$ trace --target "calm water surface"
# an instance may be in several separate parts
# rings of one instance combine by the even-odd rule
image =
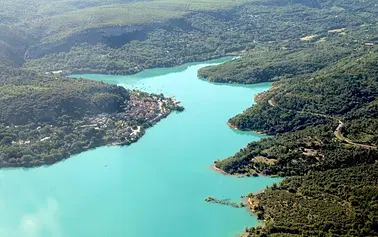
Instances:
[[[136,143],[128,147],[104,147],[82,153],[65,161],[52,166],[33,169],[14,169],[0,170],[0,237],[7,237],[160,237],[203,237],[236,236],[247,226],[258,225],[257,219],[244,209],[235,209],[228,206],[207,203],[203,200],[208,196],[219,198],[230,198],[239,202],[241,195],[258,191],[280,180],[265,177],[238,179],[237,177],[225,176],[211,170],[210,166],[214,160],[230,156],[249,142],[260,139],[264,136],[247,132],[235,132],[226,125],[226,121],[252,104],[254,95],[268,89],[269,83],[250,86],[217,85],[200,80],[196,76],[199,68],[212,64],[220,63],[228,59],[222,59],[203,63],[194,63],[172,68],[147,70],[134,76],[81,75],[89,79],[99,80],[124,86],[167,95],[175,95],[186,108],[185,112],[172,114],[152,128]]]

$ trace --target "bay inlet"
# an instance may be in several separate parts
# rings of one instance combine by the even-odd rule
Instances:
[[[203,200],[209,196],[241,202],[240,196],[259,191],[281,179],[268,177],[242,178],[220,174],[211,169],[214,160],[221,159],[232,155],[250,142],[262,139],[264,135],[248,132],[236,131],[227,126],[226,122],[231,117],[241,112],[253,104],[253,96],[270,88],[270,82],[248,86],[216,84],[197,79],[197,72],[201,67],[224,62],[230,58],[225,58],[206,62],[185,64],[177,67],[146,70],[136,75],[126,76],[94,75],[86,74],[79,77],[120,85],[130,89],[137,89],[153,93],[163,93],[167,96],[174,95],[176,100],[181,101],[186,111],[173,113],[148,130],[138,142],[126,147],[103,147],[81,153],[71,158],[52,166],[29,169],[0,169],[0,237],[104,237],[108,236],[119,237],[172,237],[176,236],[187,237],[237,236],[245,227],[257,225],[258,220],[245,209],[207,203]]]

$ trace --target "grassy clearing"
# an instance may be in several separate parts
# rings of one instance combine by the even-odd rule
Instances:
[[[307,36],[300,38],[301,41],[310,41],[316,37],[318,36],[316,35],[311,35]]]
[[[329,33],[340,33],[344,31],[346,29],[344,28],[340,28],[338,29],[328,30]]]
[[[270,159],[266,157],[262,156],[257,156],[252,159],[254,162],[267,164],[268,165],[273,165],[278,161],[274,159]]]

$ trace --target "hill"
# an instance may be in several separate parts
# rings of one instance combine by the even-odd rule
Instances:
[[[245,236],[376,236],[377,219],[376,204],[378,192],[374,178],[378,156],[378,144],[377,140],[378,122],[377,112],[378,94],[377,67],[378,61],[377,23],[344,28],[331,29],[302,37],[294,44],[284,40],[273,43],[266,42],[247,50],[242,57],[221,65],[205,68],[200,71],[199,75],[211,81],[247,84],[268,81],[274,82],[270,90],[256,97],[257,104],[229,120],[229,124],[235,128],[263,132],[274,136],[251,143],[231,157],[214,162],[216,167],[228,173],[240,176],[277,175],[286,177],[282,183],[256,195],[250,194],[249,206],[264,222],[263,226],[256,228],[247,228]]]
[[[310,170],[325,170],[333,168],[353,166],[362,163],[374,163],[378,158],[376,149],[377,145],[377,138],[375,134],[377,121],[375,107],[378,101],[378,83],[376,79],[376,66],[378,55],[375,48],[364,53],[347,57],[322,70],[303,77],[284,79],[276,85],[277,89],[271,90],[255,105],[229,121],[233,126],[248,129],[264,131],[278,136],[249,144],[245,149],[228,159],[217,162],[216,166],[230,173],[262,173],[284,175],[304,175]],[[265,157],[273,162],[268,163],[255,157]],[[335,136],[336,132],[341,132],[342,136]]]
[[[46,164],[52,164],[79,152],[104,145],[127,145],[138,140],[144,133],[145,129],[153,125],[166,116],[173,110],[179,108],[172,99],[167,99],[160,95],[149,94],[137,91],[130,91],[118,86],[81,79],[68,78],[53,74],[45,75],[6,66],[1,66],[2,72],[0,79],[0,105],[2,109],[0,113],[0,167],[23,167],[38,166]]]
[[[25,9],[21,0],[12,1],[5,0],[1,7],[0,24],[5,24],[12,27],[15,30],[22,31],[27,38],[31,40],[30,45],[25,55],[26,58],[38,58],[50,53],[65,52],[78,43],[89,43],[93,44],[102,43],[106,43],[114,37],[119,41],[119,37],[127,38],[122,40],[124,44],[129,42],[128,38],[135,39],[134,34],[139,34],[140,31],[149,31],[151,26],[160,25],[170,25],[169,22],[197,12],[211,12],[228,9],[243,4],[249,0],[228,0],[224,1],[206,0],[185,1],[181,0],[157,0],[151,1],[135,0],[113,0],[79,1],[69,0],[59,1],[33,0],[28,2],[28,7]]]
[[[244,236],[286,236],[290,237],[301,236],[377,236],[377,196],[378,164],[372,164],[343,169],[336,169],[323,172],[312,172],[300,177],[292,177],[283,181],[279,187],[275,186],[258,195],[249,195],[254,200],[257,198],[260,202],[252,209],[259,214],[260,219],[264,219],[264,228],[259,227],[247,229],[247,234]]]
[[[373,2],[364,2],[364,6],[359,9],[344,6],[342,13],[338,12],[336,7],[339,2],[331,3],[325,3],[320,7],[314,7],[308,3],[317,1],[298,1],[294,4],[287,1],[270,1],[253,1],[226,9],[194,11],[174,19],[168,19],[147,24],[137,24],[130,26],[116,26],[101,28],[92,28],[72,35],[54,43],[39,44],[31,47],[26,55],[28,60],[25,67],[44,72],[48,71],[63,70],[75,73],[93,73],[132,74],[147,68],[173,66],[186,62],[206,60],[228,55],[234,55],[244,51],[254,55],[255,61],[259,60],[262,56],[267,59],[280,55],[291,53],[293,62],[298,66],[298,60],[305,59],[301,66],[302,70],[313,71],[320,67],[325,66],[320,64],[312,68],[308,69],[311,63],[313,50],[297,52],[312,41],[300,40],[306,36],[317,35],[313,40],[319,40],[323,37],[336,37],[337,33],[327,32],[331,30],[346,28],[351,30],[364,24],[371,24],[375,22],[374,12],[365,11],[370,8]],[[261,60],[255,64],[240,58],[238,68],[253,64],[256,69],[260,67]],[[239,73],[251,74],[242,69],[237,73],[232,72],[239,78],[243,77]],[[344,52],[334,49],[335,58]],[[281,68],[282,73],[291,73],[288,68]],[[278,45],[288,50],[280,52]],[[323,55],[318,54],[317,58],[322,61]],[[303,19],[309,19],[311,24],[306,23]],[[270,43],[270,47],[260,46]],[[276,73],[269,72],[273,78]],[[275,65],[281,63],[276,60]],[[252,56],[247,58],[252,61]],[[268,60],[263,60],[266,65]],[[268,49],[264,52],[259,51]],[[147,2],[142,4],[151,4]]]

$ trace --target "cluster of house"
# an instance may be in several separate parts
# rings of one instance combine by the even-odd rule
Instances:
[[[144,128],[153,125],[170,113],[172,109],[177,108],[178,102],[170,98],[166,98],[156,95],[149,95],[145,94],[141,96],[141,95],[137,93],[131,95],[129,100],[125,102],[124,111],[114,114],[100,114],[98,115],[85,117],[83,122],[78,128],[93,128],[97,130],[105,130],[107,134],[117,140],[112,143],[115,145],[128,144],[137,140],[144,133]]]
[[[170,114],[170,110],[168,109],[170,102],[172,107],[174,101],[153,95],[149,96],[139,97],[135,95],[132,95],[125,109],[125,114],[132,120],[137,121],[143,123],[150,123],[152,124],[158,121],[165,115]]]

